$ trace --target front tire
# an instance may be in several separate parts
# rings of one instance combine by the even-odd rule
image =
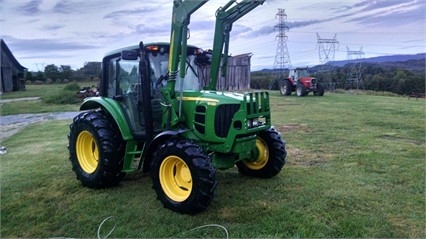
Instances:
[[[285,147],[285,142],[281,138],[281,136],[279,132],[272,128],[261,132],[257,136],[256,142],[256,146],[258,153],[257,159],[253,162],[244,160],[236,163],[237,166],[240,173],[248,176],[264,178],[270,178],[278,174],[285,165],[285,159],[287,154]]]
[[[195,214],[206,209],[213,200],[217,183],[215,175],[216,171],[207,156],[200,147],[187,140],[180,139],[174,139],[162,144],[155,153],[153,158],[151,175],[153,182],[153,187],[156,192],[158,199],[163,203],[164,207],[180,213]]]
[[[298,97],[302,97],[307,95],[307,91],[305,86],[304,85],[299,83],[296,88],[296,94]]]
[[[122,171],[124,159],[124,144],[120,132],[114,122],[106,114],[101,111],[92,111],[90,112],[84,112],[75,117],[72,124],[70,125],[69,142],[68,146],[72,168],[76,175],[77,180],[80,180],[83,185],[92,188],[103,188],[118,185],[125,175]]]
[[[317,91],[315,92],[314,93],[315,96],[323,96],[325,91],[323,86],[319,84],[317,86]]]

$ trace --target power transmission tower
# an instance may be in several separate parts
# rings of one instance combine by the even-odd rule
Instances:
[[[351,70],[348,74],[347,77],[345,84],[345,89],[347,90],[352,88],[364,90],[364,86],[361,73],[361,63],[363,63],[359,60],[362,59],[364,55],[364,53],[362,50],[362,46],[361,46],[359,51],[351,51],[347,45],[347,59],[348,61],[352,61],[352,65]]]
[[[333,68],[333,64],[336,50],[338,50],[339,43],[336,38],[337,34],[334,35],[334,38],[331,39],[321,38],[319,34],[316,32],[317,38],[317,46],[321,67],[319,71],[321,78],[323,78],[323,84],[327,90],[335,91],[335,82],[332,82]]]
[[[269,87],[270,89],[281,79],[285,78],[285,69],[291,67],[290,55],[287,46],[287,41],[288,37],[286,34],[287,31],[289,31],[289,27],[286,24],[287,14],[285,13],[285,9],[278,8],[278,12],[275,18],[279,20],[278,24],[274,26],[274,30],[278,29],[278,34],[276,35],[277,45],[275,60],[273,70],[276,75],[276,80],[272,81]]]

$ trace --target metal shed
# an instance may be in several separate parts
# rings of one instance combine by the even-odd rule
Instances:
[[[250,89],[250,76],[251,68],[250,70],[251,63],[251,59],[252,53],[240,54],[242,55],[230,56],[228,57],[227,72],[227,78],[226,82],[225,79],[219,75],[219,79],[217,81],[217,90],[246,90]],[[198,66],[198,73],[200,80],[201,86],[203,87],[209,83],[210,79],[210,66],[209,65],[205,66]]]
[[[23,67],[16,59],[6,44],[3,39],[0,39],[0,80],[0,92],[5,92],[25,90],[24,72],[27,68]]]

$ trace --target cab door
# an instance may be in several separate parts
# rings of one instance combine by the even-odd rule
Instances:
[[[142,102],[142,97],[143,91],[141,83],[141,78],[139,74],[139,61],[135,60],[127,60],[119,59],[116,64],[117,94],[115,98],[119,101],[124,113],[126,114],[127,121],[130,128],[135,136],[144,137],[146,133],[145,130],[145,125],[144,108]]]

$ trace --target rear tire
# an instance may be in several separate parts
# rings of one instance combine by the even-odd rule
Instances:
[[[68,146],[72,168],[76,175],[77,180],[80,180],[83,185],[92,188],[103,188],[118,185],[125,175],[122,171],[124,159],[124,143],[122,139],[121,134],[114,122],[106,114],[101,111],[93,111],[91,112],[84,112],[75,117],[70,127],[70,132],[68,136],[69,142]]]
[[[217,183],[215,175],[217,171],[212,165],[209,159],[200,147],[187,140],[180,139],[174,139],[162,144],[155,153],[153,158],[151,175],[153,182],[153,187],[156,192],[158,199],[163,203],[164,207],[180,213],[195,214],[206,209],[213,200]]]
[[[291,95],[292,89],[292,85],[290,81],[288,80],[282,80],[280,86],[280,93],[282,96],[286,96]]]
[[[285,159],[287,154],[285,147],[285,142],[281,138],[281,136],[279,132],[272,128],[263,131],[258,134],[256,142],[256,146],[258,151],[258,156],[256,161],[252,162],[246,161],[244,160],[236,163],[237,166],[240,173],[248,176],[264,178],[270,178],[278,174],[285,165]]]

